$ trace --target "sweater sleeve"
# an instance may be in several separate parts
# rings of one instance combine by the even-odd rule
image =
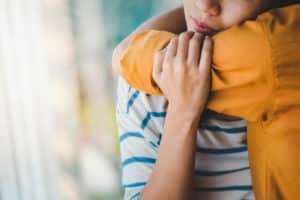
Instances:
[[[161,90],[155,84],[152,79],[152,71],[154,56],[155,52],[160,50],[164,48],[175,35],[175,34],[169,32],[163,31],[149,30],[151,31],[146,31],[136,34],[129,44],[129,45],[120,61],[121,65],[121,73],[123,77],[127,82],[131,86],[143,92],[155,95],[162,95]]]
[[[262,115],[265,106],[264,103],[269,91],[267,73],[272,73],[267,69],[270,64],[269,47],[267,39],[264,33],[263,27],[259,21],[248,21],[244,23],[217,34],[213,37],[214,45],[212,73],[212,94],[208,103],[208,108],[217,112],[238,117],[244,118],[251,121],[256,120]],[[151,30],[137,34],[130,44],[121,61],[122,71],[122,75],[129,84],[138,89],[147,93],[158,95],[163,95],[159,88],[152,82],[152,69],[154,52],[166,46],[174,34],[163,31],[155,31]]]
[[[235,26],[214,36],[214,47],[212,73],[212,94],[207,107],[217,112],[218,112],[247,119],[250,121],[256,121],[262,116],[265,111],[266,103],[266,99],[269,97],[271,88],[269,83],[271,82],[269,74],[273,72],[270,70],[271,60],[269,42],[264,31],[262,22],[258,21],[248,21],[240,25]]]

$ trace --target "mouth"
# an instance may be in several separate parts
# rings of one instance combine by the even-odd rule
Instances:
[[[195,18],[191,17],[192,21],[192,28],[197,32],[199,32],[205,34],[210,35],[216,32],[216,30],[215,30],[212,28],[211,28],[204,24],[196,20]]]

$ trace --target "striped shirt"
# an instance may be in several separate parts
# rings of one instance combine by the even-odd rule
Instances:
[[[194,182],[192,187],[196,191],[197,199],[214,200],[250,200],[254,199],[249,168],[247,147],[243,142],[246,136],[246,123],[244,120],[232,121],[222,121],[212,118],[210,118],[200,122],[197,132],[197,144],[195,160]],[[139,199],[140,193],[151,175],[158,153],[158,149],[160,144],[166,113],[166,99],[161,96],[152,96],[141,92],[131,87],[121,78],[119,78],[117,92],[117,117],[122,163],[122,185],[125,191],[124,200],[132,200]]]

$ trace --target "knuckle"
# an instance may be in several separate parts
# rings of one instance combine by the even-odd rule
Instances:
[[[191,36],[191,32],[183,32],[185,33],[181,33],[179,36],[180,39],[182,40],[186,40],[190,38]]]
[[[191,59],[186,63],[190,66],[197,66],[198,63],[197,63],[196,59]]]
[[[166,48],[166,49],[165,53],[169,51],[174,49],[175,47],[174,43],[172,42],[170,43],[169,44]]]
[[[166,52],[164,51],[157,51],[159,52],[155,52],[154,56],[154,60],[159,60],[163,58]]]
[[[171,39],[169,43],[166,45],[165,49],[167,50],[172,46],[174,42],[173,43],[173,39]]]
[[[198,33],[198,32],[194,34],[192,39],[198,40],[202,40],[204,36],[202,33]]]
[[[154,55],[155,55],[155,59],[156,58],[162,55],[162,50],[158,50],[160,51],[156,51]]]
[[[210,54],[212,49],[209,47],[205,46],[204,48],[203,46],[202,52],[209,54]]]
[[[182,57],[178,56],[174,58],[174,62],[177,66],[177,64],[181,64],[185,61],[184,60]]]
[[[206,36],[205,35],[204,33],[199,32],[195,32],[195,36],[202,37]]]
[[[169,44],[177,42],[178,38],[179,37],[173,37],[170,41],[170,43]]]
[[[176,62],[175,66],[178,68],[186,68],[187,63],[186,62],[186,61],[182,59],[178,59]]]
[[[163,62],[163,67],[167,67],[171,65],[171,61],[170,58],[165,58],[165,60]]]
[[[160,63],[161,57],[160,58],[159,54],[156,54],[154,57],[153,63],[155,67],[157,65]]]
[[[204,45],[202,48],[202,51],[207,52],[211,52],[212,50],[212,46],[210,45],[206,45],[208,44]]]
[[[161,54],[162,52],[162,54],[166,52],[167,48],[165,47],[161,49],[160,52]]]
[[[172,57],[168,57],[168,56],[164,58],[164,63],[163,61],[164,65],[172,63],[173,59]]]
[[[199,38],[193,37],[192,39],[191,37],[190,43],[194,45],[200,44],[201,42],[201,38]]]

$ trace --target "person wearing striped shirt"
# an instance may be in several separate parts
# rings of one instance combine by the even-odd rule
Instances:
[[[191,189],[192,188],[194,192],[194,199],[217,200],[254,200],[251,181],[246,144],[244,143],[246,136],[246,124],[245,120],[227,121],[211,116],[203,118],[197,127],[195,162],[193,168]],[[124,200],[133,200],[140,199],[141,192],[149,180],[158,157],[159,149],[163,135],[163,127],[165,122],[167,101],[165,97],[149,95],[139,91],[129,86],[121,76],[118,80],[117,99],[117,117],[122,163],[122,185],[125,191]],[[183,162],[178,156],[177,165]],[[166,184],[176,184],[175,182],[171,182]],[[155,199],[165,199],[163,198],[152,198]]]
[[[164,81],[157,83],[163,91],[166,97],[149,96],[128,86],[123,79],[119,78],[118,88],[117,115],[120,139],[123,176],[122,180],[125,191],[124,199],[238,199],[254,199],[252,190],[246,146],[243,142],[246,137],[246,125],[244,120],[230,121],[221,120],[210,116],[205,121],[202,114],[207,99],[210,79],[208,73],[211,62],[211,41],[208,37],[203,41],[202,34],[183,33],[179,39],[169,43],[169,56],[178,57],[182,60],[197,61],[192,63],[194,67],[184,66],[188,69],[192,68],[200,70],[184,74],[184,82],[174,73],[172,77],[166,75]],[[254,14],[258,8],[265,6],[263,0],[255,3],[226,3],[233,9],[243,8],[245,13],[233,15],[227,11],[221,17],[231,17],[231,19],[217,28],[224,29]],[[207,1],[201,2],[185,1],[185,7],[190,8],[195,5],[196,10],[202,6],[206,7],[203,16],[218,8]],[[161,68],[163,58],[156,65],[159,72]],[[216,30],[202,28],[209,34]],[[119,65],[118,59],[113,59],[113,65]],[[206,47],[202,53],[198,51],[202,45]],[[167,22],[176,24],[176,18]],[[182,32],[182,26],[174,31]],[[193,72],[202,72],[199,75]],[[188,90],[180,91],[177,88]],[[187,27],[191,29],[196,27]]]
[[[185,183],[189,183],[189,177],[188,171],[186,171],[182,169],[186,169],[191,166],[191,159],[187,159],[185,157],[181,157],[185,162],[178,162],[178,164],[185,165],[186,168],[181,168],[181,170],[178,170],[179,173],[173,173],[172,176],[162,176],[163,178],[159,178],[159,175],[163,175],[162,172],[168,172],[168,173],[176,171],[176,167],[175,168],[171,161],[169,167],[171,169],[167,170],[167,168],[163,168],[161,167],[162,164],[157,163],[163,163],[162,158],[166,158],[168,154],[166,153],[166,149],[169,149],[164,146],[168,146],[168,145],[160,145],[160,153],[158,154],[156,161],[155,161],[155,166],[147,183],[145,184],[145,188],[142,189],[142,193],[141,194],[145,194],[143,197],[155,196],[155,193],[153,191],[161,194],[161,196],[158,195],[159,197],[162,197],[162,195],[171,195],[176,192],[177,196],[175,195],[174,197],[178,198],[178,199],[182,199],[181,197],[185,197],[183,199],[185,199],[187,192],[186,188],[184,186],[189,185]],[[277,200],[278,198],[281,199],[282,196],[288,197],[289,196],[291,198],[294,197],[296,198],[297,195],[299,195],[299,192],[298,193],[297,186],[289,184],[286,185],[281,183],[289,183],[289,181],[295,183],[297,185],[297,179],[295,179],[299,171],[296,170],[297,166],[293,166],[291,162],[288,162],[288,164],[281,162],[281,164],[277,163],[282,167],[285,166],[286,168],[290,167],[291,170],[288,171],[283,171],[281,170],[279,176],[281,176],[281,179],[277,179],[278,177],[276,177],[276,179],[274,177],[271,177],[272,179],[265,179],[264,176],[256,176],[253,180],[256,185],[256,195],[260,197],[259,199],[266,199],[264,198],[266,195],[273,195],[274,199],[276,198]],[[167,62],[167,65],[164,61],[167,60],[164,58],[165,55],[168,55],[168,48],[167,51],[162,51],[157,54],[158,59],[155,59],[154,65],[161,67],[155,67],[153,72],[154,79],[158,85],[159,88],[162,89],[162,91],[165,94],[164,87],[167,88],[167,90],[171,90],[170,87],[172,88],[170,82],[166,81],[169,80],[166,77],[169,77],[165,73],[162,80],[160,79],[162,75],[161,74],[164,73],[164,70],[167,69],[169,70],[169,72],[172,72],[170,67],[164,67],[163,68],[161,66],[167,66],[171,64]],[[299,12],[297,11],[298,7],[289,7],[285,9],[281,9],[280,12],[276,13],[276,11],[272,12],[272,14],[282,14],[281,16],[275,19],[278,19],[277,24],[275,23],[276,28],[279,28],[275,30],[277,33],[284,29],[279,29],[282,26],[282,22],[284,22],[284,27],[286,25],[289,25],[289,28],[294,27],[294,29],[292,31],[290,29],[287,30],[291,31],[290,33],[297,33],[297,28],[298,26],[294,26],[298,24],[295,22],[295,13]],[[181,112],[176,112],[181,114],[178,114],[177,116],[174,114],[174,110],[171,109],[172,112],[170,115],[175,119],[175,122],[180,122],[184,124],[184,126],[180,127],[180,123],[179,125],[175,123],[173,124],[173,127],[168,124],[168,115],[167,114],[165,120],[166,121],[164,125],[164,134],[163,135],[168,135],[166,134],[169,130],[173,130],[173,132],[178,132],[179,130],[185,130],[186,132],[191,132],[193,130],[195,122],[187,125],[191,125],[187,127],[192,129],[184,129],[187,128],[185,123],[182,122],[182,118],[191,116],[186,116],[186,110],[183,109],[181,110],[180,108],[179,111]],[[197,6],[204,6],[206,10],[210,10],[217,13],[217,20],[219,16],[219,13],[217,11],[219,11],[220,7],[217,7],[221,5],[226,4],[226,1],[222,1],[222,3],[218,1],[214,1],[214,3],[212,3],[212,1],[206,1],[206,3],[202,2],[202,5],[200,1],[197,1]],[[256,1],[251,3],[255,3],[249,7],[248,11],[251,10],[253,7],[260,7],[259,12],[265,9],[267,5],[277,5],[280,6],[280,2],[282,5],[285,5],[290,3],[294,3],[292,1],[278,1],[278,2],[273,2],[272,3],[268,1]],[[162,185],[156,183],[160,183],[160,182],[166,183],[171,180],[172,183],[180,184],[177,188],[164,183],[163,188],[166,189],[165,192],[163,192],[162,188],[161,191],[157,185],[163,186]],[[197,26],[193,28],[196,28],[197,31],[201,31],[201,30],[206,32],[207,31],[210,32],[211,29],[206,26],[197,25],[197,23],[195,23]],[[178,43],[180,44],[180,41],[182,42],[179,37],[179,43],[178,40],[171,41],[172,45],[169,44],[173,50],[177,48],[177,44],[179,49],[182,47],[182,45],[178,45]],[[272,20],[272,15],[265,14],[264,17],[259,18],[260,20],[265,20],[264,22],[266,22],[268,18],[268,20]],[[257,164],[254,166],[254,169],[257,172],[264,173],[264,170],[259,169],[259,165]],[[191,153],[191,151],[187,151],[192,149],[187,149],[187,148],[181,149],[184,152],[188,153],[187,155],[189,156],[185,156],[191,158],[192,154],[188,154]],[[270,181],[270,185],[267,188],[270,188],[266,190],[265,184],[261,184],[260,186],[258,180],[262,183],[267,181]],[[275,156],[277,160],[276,161],[280,161],[280,158],[284,158],[284,160],[288,160],[292,157],[285,157],[280,154],[281,152],[279,154],[281,157],[277,157]],[[150,112],[147,116],[159,117],[160,115],[157,114],[156,112]],[[276,174],[274,171],[270,171],[270,170],[275,169],[275,172],[277,172],[276,166],[269,166],[270,167],[269,172]],[[174,157],[174,153],[171,152],[175,149],[171,148],[170,142],[169,142],[169,148],[170,152],[169,152],[171,158],[172,154]],[[251,26],[251,24],[249,23],[247,25],[249,25],[249,28],[251,28],[251,30],[257,30],[255,28],[258,28],[256,26]],[[262,121],[268,121],[268,116],[262,115]],[[218,152],[214,150],[206,150],[202,151],[206,153]],[[202,40],[200,35],[197,36],[197,33],[195,38],[196,40]],[[242,7],[237,7],[239,11],[243,11],[243,5],[239,5]],[[203,148],[196,146],[197,154],[199,150],[203,150]],[[195,46],[195,42],[189,42],[190,46],[194,47]],[[174,54],[174,51],[171,53],[172,56],[170,57],[173,58],[176,57],[176,54]],[[204,45],[210,42],[206,42],[210,40],[206,40],[203,42],[203,46],[208,46]],[[221,130],[220,127],[216,128],[216,127],[212,128],[212,130]],[[191,5],[193,6],[193,4],[190,2],[191,4],[187,3],[188,6],[185,6],[191,8]],[[186,63],[181,62],[181,66],[185,67]],[[251,110],[252,113],[258,113],[259,111]],[[242,15],[247,18],[252,15]],[[173,87],[176,88],[177,84],[173,84]],[[234,22],[237,22],[240,18],[235,18],[235,20],[238,20]],[[227,150],[223,152],[229,152],[233,150]],[[222,10],[222,15],[224,17],[224,11]],[[169,96],[166,95],[166,98],[169,100]],[[238,2],[232,2],[232,5]],[[213,26],[218,25],[216,24],[212,23]],[[184,92],[179,94],[183,94],[183,96],[185,96]],[[164,156],[161,155],[163,151],[164,152]],[[177,97],[181,98],[180,95],[177,95]],[[193,144],[191,141],[187,141],[190,142],[189,144]],[[121,59],[113,59],[117,61]],[[182,154],[178,155],[178,157],[182,156]],[[177,51],[177,53],[180,52],[182,53],[182,51]],[[263,158],[264,153],[260,158]],[[238,14],[233,12],[231,14]],[[286,23],[292,21],[293,23]],[[276,26],[277,24],[280,24],[280,26]],[[291,128],[295,128],[296,126],[293,126]],[[210,172],[206,174],[213,174]],[[253,42],[257,44],[257,41]],[[167,58],[170,58],[169,56],[166,56]],[[174,74],[171,74],[171,78]],[[193,81],[197,82],[197,79]],[[170,105],[174,105],[174,104],[170,103]],[[232,105],[237,107],[238,105]],[[239,149],[242,149],[242,147],[239,147]],[[170,160],[174,162],[174,159]],[[182,166],[178,166],[178,168],[182,167]],[[182,177],[186,177],[186,179],[182,178]],[[170,194],[170,191],[174,191]],[[252,14],[257,14],[257,13],[252,13]],[[294,47],[290,45],[289,47]],[[205,54],[210,54],[206,52]],[[260,55],[260,58],[262,58],[262,56]],[[176,78],[179,78],[175,76],[175,80]],[[226,82],[226,80],[223,80],[224,82]],[[190,106],[190,104],[185,104]],[[230,51],[230,48],[227,48]],[[261,49],[258,51],[261,52]],[[231,79],[232,82],[234,79]],[[147,120],[149,117],[146,117]],[[168,128],[165,128],[166,125]],[[161,166],[157,167],[156,165]],[[282,15],[284,15],[284,17],[282,17]],[[167,22],[171,22],[172,20]],[[279,38],[275,38],[275,40]],[[125,49],[126,49],[126,45],[125,45]],[[202,54],[201,54],[201,58],[202,58]],[[185,79],[185,80],[189,80],[189,79]],[[173,83],[177,83],[177,82],[173,82]],[[165,129],[168,130],[166,132]],[[263,143],[261,141],[258,142]],[[296,151],[295,148],[293,150]],[[183,175],[187,175],[187,176],[183,176]],[[259,191],[259,193],[257,193],[257,191]],[[282,21],[283,18],[285,19]],[[214,21],[217,22],[218,20]],[[184,104],[181,102],[182,105]],[[177,127],[178,129],[174,128]],[[247,2],[244,2],[246,4]],[[227,7],[230,8],[230,6]],[[212,20],[212,22],[215,20]],[[274,29],[271,30],[274,31]],[[292,37],[296,35],[293,35]],[[281,39],[284,39],[281,37]],[[249,65],[249,62],[247,66]],[[185,72],[185,70],[182,71]],[[183,89],[180,87],[180,89]],[[295,145],[293,147],[296,147]],[[179,151],[180,153],[183,153]],[[257,155],[259,154],[259,151]],[[181,158],[180,161],[182,161]],[[166,162],[164,164],[166,165]],[[219,174],[219,172],[216,173]],[[295,176],[292,176],[294,174]],[[178,181],[178,178],[180,181]],[[210,189],[210,191],[213,191]],[[163,144],[164,142],[161,143]],[[280,182],[281,184],[279,185]],[[190,19],[192,21],[192,19]],[[126,44],[126,42],[124,44]],[[201,127],[203,127],[203,125]]]

